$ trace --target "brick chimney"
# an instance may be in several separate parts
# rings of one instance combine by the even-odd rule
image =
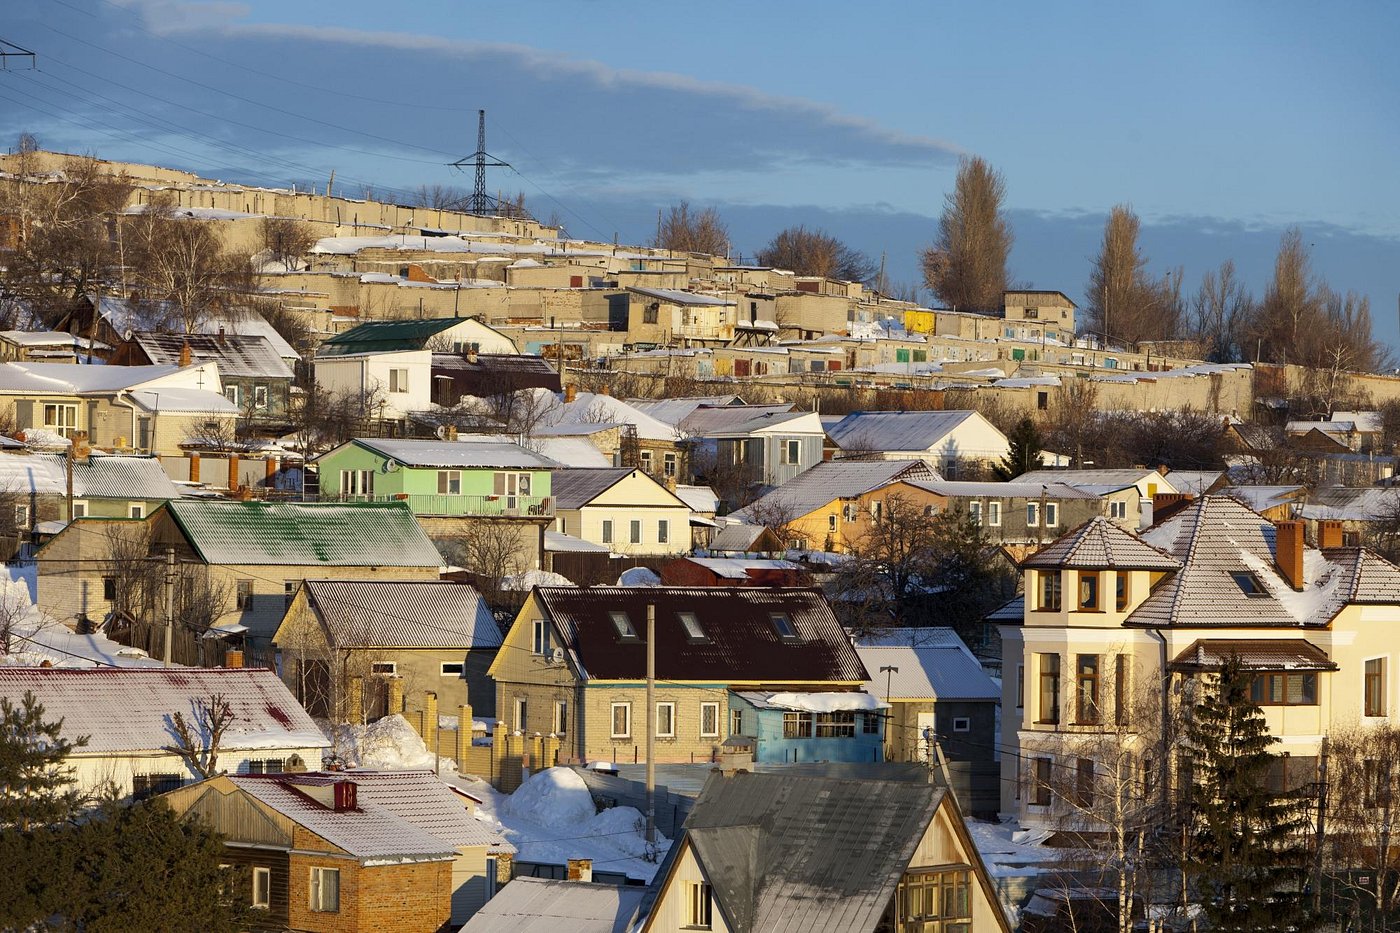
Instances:
[[[467,347],[465,354],[466,361],[472,365],[478,364],[478,345],[475,343],[470,343]]]
[[[1318,524],[1318,547],[1324,550],[1344,547],[1344,540],[1343,523],[1338,520],[1320,520]]]
[[[226,653],[224,667],[229,668],[242,668],[244,665],[244,654],[242,650],[234,649],[229,649]]]
[[[226,334],[224,326],[219,326],[217,333],[217,342],[221,347],[226,345]]]
[[[569,858],[567,862],[567,880],[587,883],[593,881],[592,860],[587,858]]]
[[[341,780],[334,783],[333,809],[338,812],[358,809],[357,804],[357,783],[347,780]]]
[[[1276,522],[1276,546],[1275,550],[1276,564],[1280,573],[1294,590],[1301,591],[1304,587],[1303,559],[1304,551],[1304,527],[1301,521],[1292,520]]]
[[[192,352],[187,340],[183,341],[179,356],[179,362],[178,364],[180,368],[186,368],[190,366],[192,362]]]
[[[240,488],[239,475],[239,456],[236,454],[230,454],[227,464],[228,468],[227,484],[227,488],[231,490],[236,490]]]

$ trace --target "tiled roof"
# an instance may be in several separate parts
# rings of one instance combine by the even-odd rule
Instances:
[[[231,704],[235,719],[223,736],[222,746],[225,750],[322,748],[328,744],[322,732],[273,671],[256,669],[148,668],[24,668],[0,666],[0,695],[15,701],[30,691],[44,707],[48,721],[62,719],[64,738],[90,737],[79,754],[149,752],[175,742],[167,721],[175,711],[191,716],[195,704],[218,692]]]
[[[1033,568],[1176,570],[1182,565],[1179,560],[1147,544],[1102,516],[1098,516],[1070,531],[1023,561],[1022,566]]]
[[[551,880],[522,876],[514,879],[484,905],[459,933],[605,933],[624,933],[629,930],[648,889],[643,887],[627,887],[610,884],[583,884],[576,881]]]
[[[208,563],[249,565],[441,567],[441,557],[404,502],[347,504],[176,499],[164,505],[202,558]]]
[[[601,680],[645,678],[646,665],[646,608],[655,605],[657,677],[672,680],[729,682],[744,681],[854,682],[867,680],[866,672],[849,640],[820,591],[801,588],[719,587],[538,587],[533,593],[551,619],[564,647],[587,678]],[[615,610],[625,611],[637,638],[621,639],[608,614]],[[693,612],[706,638],[691,639],[677,613]],[[784,638],[770,616],[785,614],[796,637]]]
[[[996,623],[1010,623],[1019,624],[1024,621],[1025,603],[1025,595],[1021,594],[984,616],[982,621]]]
[[[1329,562],[1334,565],[1338,574],[1337,600],[1347,604],[1400,604],[1400,568],[1368,549],[1353,547],[1324,551],[1324,555]]]
[[[831,438],[841,448],[877,451],[906,451],[929,450],[964,422],[976,415],[974,411],[870,411],[852,413],[827,430]]]
[[[402,439],[356,438],[351,442],[409,467],[431,468],[521,468],[546,469],[559,466],[555,461],[534,452],[506,437],[495,435],[491,436],[474,436],[469,440],[451,441]]]
[[[371,771],[355,769],[344,774],[357,783],[357,799],[362,804],[367,801],[384,807],[409,823],[454,846],[489,846],[492,851],[514,852],[515,848],[493,823],[477,819],[466,807],[463,796],[451,786],[429,771]]]
[[[216,362],[222,377],[255,377],[279,379],[291,379],[294,373],[268,340],[261,336],[190,334],[169,334],[145,332],[134,334],[131,339],[142,349],[153,364],[179,364],[184,346],[189,346],[194,362]]]
[[[368,581],[308,580],[304,583],[310,604],[338,647],[417,648],[498,648],[502,643],[501,633],[491,613],[478,592],[469,584],[431,581]]]
[[[733,518],[753,522],[755,515],[764,515],[770,507],[798,518],[841,498],[852,498],[905,478],[939,479],[938,474],[920,460],[831,460],[815,464],[749,506],[734,513]]]
[[[1304,639],[1286,638],[1282,639],[1198,639],[1173,659],[1169,666],[1170,670],[1193,671],[1218,670],[1224,661],[1232,656],[1238,657],[1244,667],[1263,670],[1337,670],[1337,664],[1329,659],[1325,651]]]

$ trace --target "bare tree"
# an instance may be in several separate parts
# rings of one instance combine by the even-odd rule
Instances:
[[[692,214],[688,201],[681,201],[678,205],[674,205],[663,215],[659,210],[657,232],[652,245],[658,248],[681,252],[702,253],[718,256],[727,256],[730,244],[727,228],[713,206]]]
[[[1382,931],[1400,930],[1400,841],[1400,730],[1390,723],[1332,731],[1329,741],[1329,757],[1326,793],[1328,830],[1324,850],[1324,869],[1339,895],[1339,899],[1368,905],[1367,914],[1377,919],[1367,929]]]
[[[502,582],[506,577],[518,574],[528,568],[522,550],[522,534],[518,523],[481,518],[466,523],[464,533],[453,537],[440,539],[435,542],[444,559],[470,572],[475,576],[478,588],[489,605],[496,606],[501,602]]]
[[[1140,221],[1128,205],[1115,205],[1106,223],[1101,249],[1095,260],[1087,288],[1088,314],[1091,328],[1106,336],[1132,343],[1142,340],[1156,340],[1174,338],[1181,328],[1180,272],[1169,272],[1160,280],[1152,280],[1147,271],[1148,260],[1138,248]]]
[[[151,622],[157,617],[156,608],[162,595],[164,571],[151,557],[151,538],[149,526],[115,523],[108,537],[107,554],[103,569],[104,575],[111,583],[113,613],[138,622]]]
[[[280,263],[286,270],[291,271],[301,267],[301,259],[317,242],[316,233],[310,225],[294,218],[274,217],[264,217],[260,223],[259,232],[262,248],[271,260]]]
[[[800,225],[780,231],[755,255],[759,264],[788,270],[802,276],[822,276],[834,279],[868,283],[875,275],[878,269],[868,256],[852,248],[824,231]]]
[[[196,220],[179,218],[168,201],[151,203],[132,225],[132,251],[137,279],[151,298],[172,302],[183,333],[196,333],[204,320],[252,290],[251,267],[248,255],[225,249],[211,225]]]
[[[237,719],[230,703],[222,693],[216,693],[193,702],[190,716],[186,717],[182,711],[175,711],[168,720],[167,727],[174,741],[171,745],[163,746],[163,750],[179,756],[193,772],[202,779],[218,775],[218,760],[222,738],[227,730]]]
[[[1003,294],[1007,286],[1007,263],[1013,240],[1011,227],[1001,212],[1005,197],[1005,178],[980,157],[969,157],[960,163],[953,192],[947,195],[936,242],[922,253],[924,282],[944,305],[972,311],[995,312],[1003,308]]]
[[[1252,349],[1243,345],[1247,340],[1245,333],[1253,313],[1253,300],[1242,282],[1238,279],[1233,261],[1227,259],[1218,269],[1207,271],[1192,302],[1193,325],[1196,337],[1200,340],[1205,357],[1210,361],[1227,362],[1243,360]]]
[[[420,184],[414,192],[414,206],[436,209],[458,209],[468,196],[468,192],[458,186],[444,185],[435,183],[431,185]]]

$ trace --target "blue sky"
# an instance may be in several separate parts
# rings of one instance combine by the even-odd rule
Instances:
[[[186,3],[181,0],[9,0],[0,37],[38,51],[41,71],[0,73],[0,141],[29,128],[49,146],[176,165],[239,181],[320,183],[335,169],[340,191],[471,183],[442,164],[475,149],[475,110],[487,108],[491,150],[519,170],[491,176],[502,191],[522,190],[542,217],[557,212],[574,235],[645,240],[659,208],[681,198],[720,207],[740,252],[750,253],[790,222],[817,224],[888,263],[894,280],[915,282],[917,250],[928,241],[960,154],[979,153],[1004,172],[1018,238],[1011,265],[1015,279],[1080,296],[1105,212],[1129,201],[1144,219],[1143,244],[1154,272],[1184,265],[1190,289],[1205,269],[1233,256],[1249,283],[1262,290],[1281,229],[1297,223],[1330,284],[1370,294],[1380,337],[1400,345],[1396,311],[1400,282],[1399,59],[1390,47],[1400,31],[1400,5],[1377,3],[731,3],[691,5],[602,2],[484,4],[430,0],[393,4],[366,0]]]

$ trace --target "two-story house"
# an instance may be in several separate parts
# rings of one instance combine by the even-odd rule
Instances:
[[[1122,468],[1117,469],[1046,469],[1024,473],[1015,480],[1020,483],[1045,484],[1062,484],[1100,497],[1106,501],[1108,518],[1127,530],[1139,530],[1153,525],[1153,504],[1156,496],[1186,493],[1193,490],[1177,487],[1165,469]]]
[[[635,287],[627,287],[628,309],[627,328],[629,342],[635,346],[724,346],[734,339],[738,305],[733,299],[670,289]]]
[[[258,419],[284,419],[288,413],[293,371],[271,342],[261,335],[245,336],[220,332],[213,334],[170,334],[150,332],[134,333],[113,351],[108,361],[110,365],[133,366],[202,363],[211,361],[217,364],[224,396],[247,417]]]
[[[746,485],[766,489],[782,485],[810,467],[821,462],[825,431],[817,412],[767,411],[752,414],[746,410],[763,406],[744,406],[700,410],[682,422],[682,427],[706,456],[695,455],[696,462],[712,462],[717,470],[736,467],[743,470]]]

